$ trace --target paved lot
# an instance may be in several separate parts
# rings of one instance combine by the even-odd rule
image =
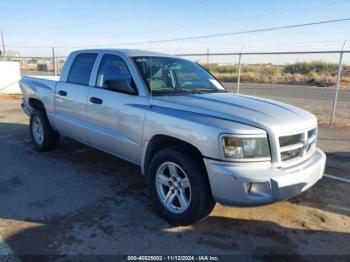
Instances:
[[[244,93],[248,93],[254,95],[261,96],[265,95],[270,96],[280,97],[297,98],[316,99],[326,101],[333,101],[335,93],[336,87],[317,87],[309,86],[287,85],[277,85],[259,84],[241,83],[240,89]],[[343,102],[350,102],[350,89],[340,89],[338,96],[338,101]],[[232,91],[237,91],[237,84],[229,83],[224,83],[225,87]]]
[[[245,94],[278,100],[284,102],[306,109],[314,113],[322,124],[328,125],[330,121],[333,103],[336,89],[333,87],[319,87],[305,86],[283,85],[274,85],[256,84],[242,83],[240,87],[240,93]],[[339,89],[335,123],[337,126],[350,127],[350,89]],[[232,92],[236,92],[237,88],[237,84],[225,83],[225,87]]]
[[[312,188],[296,198],[271,205],[257,208],[227,208],[217,205],[210,217],[195,225],[187,227],[173,227],[157,216],[147,194],[146,184],[137,167],[111,156],[73,141],[64,137],[58,149],[48,153],[39,153],[34,150],[29,137],[27,117],[19,110],[19,99],[1,97],[0,103],[0,248],[5,245],[13,250],[17,255],[40,254],[46,255],[63,254],[250,254],[260,255],[267,254],[350,254],[349,244],[350,240],[350,184],[327,178],[323,178]],[[327,173],[344,178],[350,178],[350,133],[345,130],[323,127],[320,131],[319,146],[328,153]]]

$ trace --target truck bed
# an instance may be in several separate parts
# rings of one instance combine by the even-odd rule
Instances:
[[[59,80],[59,76],[50,76],[34,75],[25,75],[21,77],[23,78],[22,79],[26,78],[30,79],[30,78],[42,80],[50,80],[57,81]]]
[[[54,108],[54,93],[56,85],[60,77],[52,76],[23,76],[19,83],[24,97],[22,105],[25,112],[28,114],[31,110],[30,106],[29,99],[36,99],[42,102],[45,106],[46,112],[49,114],[53,112]]]

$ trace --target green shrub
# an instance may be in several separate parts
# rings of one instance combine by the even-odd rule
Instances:
[[[313,79],[319,78],[319,74],[314,70],[312,70],[306,74],[308,78]]]
[[[337,65],[332,63],[328,63],[323,61],[313,61],[309,63],[305,62],[299,62],[292,64],[286,65],[284,68],[284,73],[299,74],[305,74],[307,75],[313,72],[320,74],[321,73],[328,73],[332,75],[337,73]]]
[[[241,82],[263,83],[274,84],[299,84],[329,86],[335,84],[337,71],[338,69],[336,64],[328,63],[321,61],[314,61],[309,63],[302,62],[286,65],[258,64],[242,64],[241,71]],[[237,65],[221,65],[213,63],[204,66],[217,78],[223,82],[236,82],[238,77],[238,69]],[[343,74],[341,86],[350,86],[350,65],[343,65]]]

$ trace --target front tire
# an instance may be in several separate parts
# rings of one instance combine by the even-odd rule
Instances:
[[[34,109],[30,117],[30,132],[33,143],[36,149],[41,152],[48,151],[56,147],[59,141],[59,134],[54,130],[52,128],[47,117],[45,112],[42,110]]]
[[[151,193],[152,198],[161,216],[172,224],[179,225],[188,225],[193,224],[203,219],[208,216],[215,206],[215,202],[211,194],[209,183],[204,165],[201,158],[189,153],[180,147],[169,147],[161,150],[154,155],[149,166],[148,175]]]

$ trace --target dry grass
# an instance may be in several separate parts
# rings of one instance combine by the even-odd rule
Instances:
[[[241,81],[254,83],[275,84],[307,85],[318,86],[333,86],[336,84],[337,72],[337,65],[319,61],[315,61],[308,63],[298,63],[287,65],[273,65],[269,64],[247,65],[242,65],[241,70]],[[231,65],[226,65],[210,64],[205,66],[215,77],[224,82],[236,82],[238,77],[237,70],[237,66]],[[341,88],[350,88],[350,67],[345,64],[342,76],[341,83]]]
[[[328,86],[334,86],[336,82],[336,77],[327,75],[319,75],[312,77],[308,77],[307,75],[299,74],[294,74],[284,73],[280,75],[271,75],[261,74],[253,72],[245,72],[241,74],[241,82],[255,83],[274,84],[280,84],[303,85]],[[223,82],[236,82],[238,78],[238,73],[226,73],[212,72],[214,76],[218,79]],[[350,88],[350,77],[344,77],[343,75],[340,87],[345,88]]]

